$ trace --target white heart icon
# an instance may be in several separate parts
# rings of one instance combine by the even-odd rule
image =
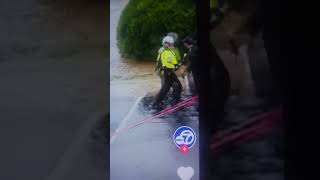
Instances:
[[[177,171],[177,173],[181,180],[189,180],[193,177],[194,173],[194,169],[191,167],[179,167]]]

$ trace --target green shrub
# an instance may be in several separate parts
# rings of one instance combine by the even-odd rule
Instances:
[[[130,0],[121,15],[117,30],[117,34],[118,46],[120,50],[120,53],[123,57],[139,59],[149,59],[153,60],[157,56],[157,51],[161,45],[162,38],[169,32],[174,32],[178,33],[180,39],[195,32],[196,26],[196,19],[195,0]]]

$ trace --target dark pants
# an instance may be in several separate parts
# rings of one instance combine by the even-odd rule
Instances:
[[[176,99],[180,98],[180,95],[182,91],[182,86],[179,80],[175,74],[173,70],[168,69],[164,69],[164,84],[163,84],[159,93],[157,96],[154,104],[157,104],[164,100],[168,93],[171,87],[173,88],[173,95],[175,99]],[[177,85],[173,86],[174,82]]]
[[[220,124],[223,122],[225,114],[225,104],[227,101],[230,94],[231,81],[230,78],[229,73],[222,60],[219,56],[215,48],[216,47],[211,46],[211,50],[210,53],[212,63],[210,69],[210,81],[207,87],[208,88],[210,89],[210,93],[209,98],[211,102],[210,103],[210,116],[212,117],[212,121],[209,122],[211,128],[211,132],[215,132]]]

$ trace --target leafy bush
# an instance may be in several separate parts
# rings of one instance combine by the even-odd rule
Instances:
[[[196,28],[196,19],[195,0],[130,0],[121,15],[117,30],[117,34],[118,46],[120,50],[120,53],[123,57],[141,59],[154,59],[157,54],[157,51],[161,45],[162,38],[169,32],[174,32],[178,33],[180,39],[195,32]]]

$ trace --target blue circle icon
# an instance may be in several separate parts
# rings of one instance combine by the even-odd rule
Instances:
[[[180,126],[175,132],[173,136],[173,138],[175,145],[179,148],[183,145],[185,145],[189,147],[190,148],[195,144],[196,140],[196,135],[193,129],[187,126]]]

